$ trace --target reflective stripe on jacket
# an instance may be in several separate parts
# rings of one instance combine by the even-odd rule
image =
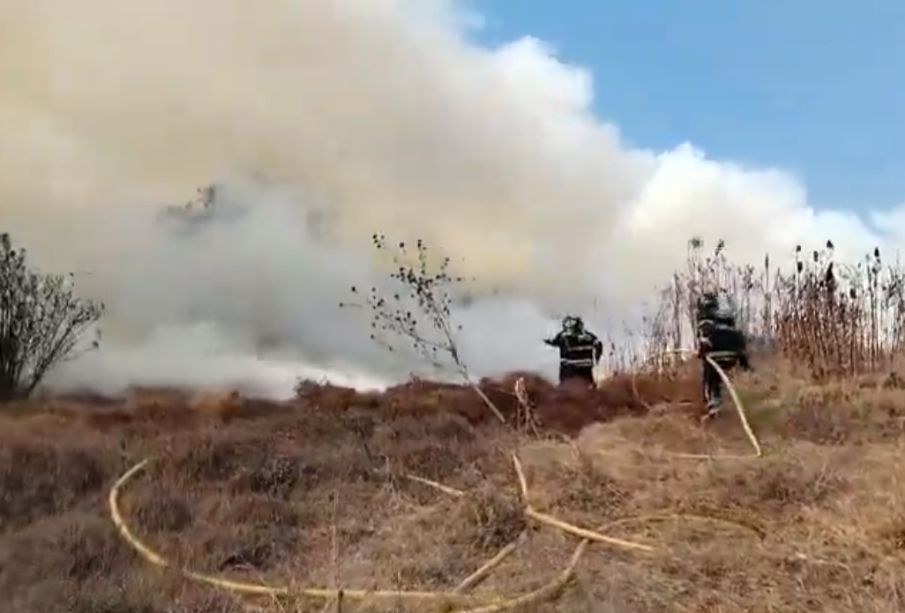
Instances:
[[[551,345],[558,347],[560,351],[560,363],[564,366],[587,367],[594,367],[602,353],[602,344],[598,338],[592,334],[586,332],[575,336],[559,333],[556,338],[546,342]]]

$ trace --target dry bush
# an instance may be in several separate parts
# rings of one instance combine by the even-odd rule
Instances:
[[[133,497],[133,501],[129,506],[134,509],[135,525],[145,533],[177,533],[187,529],[192,525],[194,519],[191,506],[184,496],[174,491],[167,485],[157,484],[144,490]]]
[[[250,522],[255,524],[279,526],[287,529],[304,528],[308,518],[305,509],[296,504],[262,495],[250,495],[246,494],[230,500],[224,512],[217,516],[222,518],[224,525],[231,525],[243,522]]]
[[[312,477],[316,473],[316,469],[299,456],[275,454],[266,458],[262,458],[257,462],[244,466],[231,483],[231,488],[235,491],[247,491],[277,499],[287,499],[293,490],[307,477]]]
[[[109,590],[98,593],[92,593],[79,596],[71,605],[70,613],[163,613],[163,609],[157,607],[153,604],[139,599],[132,595],[119,590]]]
[[[176,605],[167,608],[166,613],[213,613],[247,613],[249,610],[238,597],[222,593],[195,589],[179,595]]]
[[[430,417],[401,417],[377,426],[372,436],[370,445],[374,453],[385,460],[393,471],[442,481],[455,473],[480,460],[489,451],[469,424],[457,415],[438,415]]]
[[[90,581],[109,580],[118,577],[132,563],[133,555],[120,540],[114,528],[105,518],[86,513],[71,513],[64,516],[48,519],[5,537],[0,543],[0,593],[7,595],[21,594],[23,598],[31,598],[30,590],[39,590],[51,587],[45,582],[53,582],[55,593],[67,594],[76,591],[78,586]]]
[[[462,529],[457,535],[460,542],[478,555],[492,555],[513,541],[527,526],[521,502],[515,496],[504,496],[494,484],[485,482],[469,491],[469,496],[462,500],[451,516],[451,521]]]
[[[850,420],[845,408],[831,405],[819,406],[813,404],[796,407],[787,413],[785,420],[785,427],[794,436],[816,444],[827,445],[843,445],[848,441],[851,433]]]
[[[210,572],[220,572],[233,570],[258,572],[270,570],[294,557],[301,555],[301,534],[273,524],[244,522],[227,527],[217,527],[204,531],[198,535],[197,549],[188,558],[196,560],[196,565],[202,570]]]
[[[618,516],[624,509],[629,496],[624,486],[603,471],[597,469],[591,462],[580,465],[577,469],[559,471],[559,475],[568,486],[553,502],[555,506],[569,512],[592,516],[601,520]]]
[[[320,386],[309,382],[299,385],[297,402],[304,410],[326,416],[323,424],[309,424],[315,428],[326,428],[316,432],[319,438],[335,436],[337,429],[373,429],[373,422],[409,418],[413,423],[433,424],[450,430],[450,435],[457,438],[469,436],[469,431],[479,426],[485,428],[496,421],[479,396],[468,386],[416,379],[393,387],[381,394],[363,393],[328,385]],[[625,376],[604,381],[598,390],[557,387],[535,375],[512,374],[498,379],[482,379],[478,385],[484,395],[512,422],[522,409],[514,391],[515,382],[521,375],[525,377],[534,415],[543,431],[575,434],[583,427],[595,422],[611,420],[627,414],[644,414],[647,401],[660,401],[672,395],[693,398],[700,395],[699,382],[693,379],[694,371],[685,368],[672,379],[638,377],[638,394],[633,388],[630,378]]]
[[[9,441],[0,448],[0,531],[32,521],[36,518],[63,512],[103,488],[111,474],[109,461],[102,450],[58,445],[46,440],[22,438]]]
[[[22,608],[22,613],[34,611],[54,611],[54,604],[67,613],[244,613],[249,610],[241,600],[234,596],[191,585],[186,586],[172,575],[143,576],[136,573],[121,578],[116,581],[91,580],[75,586],[66,593],[66,597],[57,603],[42,602],[40,608]],[[45,596],[41,601],[49,601]]]
[[[386,448],[383,454],[392,465],[402,471],[435,480],[443,480],[464,467],[467,463],[467,459],[463,458],[458,454],[456,449],[438,441],[437,440],[408,440]]]
[[[772,455],[756,463],[737,464],[721,468],[714,466],[708,469],[697,500],[728,508],[757,510],[758,514],[772,514],[795,513],[804,507],[818,507],[826,504],[835,496],[845,493],[849,486],[849,482],[842,468],[844,458],[823,452],[819,448],[806,443],[800,443],[794,447]]]
[[[798,382],[786,383],[781,391],[785,398],[779,405],[778,413],[769,425],[769,429],[791,439],[800,439],[822,445],[837,445],[894,442],[900,439],[905,430],[905,393],[895,388],[889,388],[866,381],[843,379],[815,385],[802,384]]]
[[[388,437],[394,442],[432,439],[436,439],[454,444],[467,444],[473,442],[477,435],[474,427],[463,417],[454,413],[446,412],[441,409],[428,414],[414,415],[404,415],[384,422],[371,429],[370,436]]]
[[[269,460],[269,451],[265,441],[251,436],[228,436],[220,437],[209,435],[200,435],[195,445],[179,451],[173,460],[175,471],[186,478],[195,481],[211,481],[222,482],[234,477],[250,464],[262,464]]]

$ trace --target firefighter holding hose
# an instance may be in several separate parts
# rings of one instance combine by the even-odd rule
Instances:
[[[703,363],[703,393],[707,410],[704,420],[718,417],[721,407],[722,379],[717,371],[707,358],[713,360],[726,373],[738,366],[745,370],[750,370],[747,352],[747,346],[744,334],[738,329],[733,311],[726,303],[718,298],[717,292],[706,290],[698,300],[696,317],[698,349],[698,355]]]

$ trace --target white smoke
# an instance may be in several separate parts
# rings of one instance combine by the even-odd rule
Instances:
[[[905,237],[905,212],[875,213],[877,231],[847,212],[817,212],[808,202],[804,188],[780,170],[747,168],[712,160],[686,143],[664,153],[628,148],[615,128],[593,116],[593,80],[586,70],[563,63],[541,42],[527,37],[493,49],[477,45],[468,36],[479,18],[452,0],[273,0],[266,3],[214,0],[126,3],[109,0],[0,0],[0,202],[3,224],[45,269],[77,271],[85,291],[108,302],[103,349],[58,372],[58,382],[116,388],[132,383],[210,384],[254,381],[284,393],[297,375],[343,377],[349,382],[377,386],[411,369],[413,362],[386,354],[368,341],[368,317],[336,308],[350,285],[366,285],[376,277],[369,236],[380,231],[392,239],[422,238],[454,259],[455,271],[478,277],[477,300],[461,312],[464,350],[476,375],[518,368],[549,370],[556,360],[539,342],[566,311],[579,311],[600,328],[619,321],[680,263],[689,237],[725,238],[734,254],[747,259],[829,238],[851,255]],[[225,185],[216,204],[222,216],[186,235],[159,220],[161,208],[188,200],[196,188],[214,180]]]

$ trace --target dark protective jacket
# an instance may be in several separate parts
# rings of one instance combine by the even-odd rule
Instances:
[[[743,366],[747,366],[747,343],[744,335],[736,326],[734,314],[729,310],[712,306],[710,307],[699,308],[697,315],[697,331],[699,351],[699,356],[710,355],[715,359],[727,358],[739,360]]]
[[[736,323],[734,313],[730,305],[723,300],[712,299],[714,301],[703,301],[697,305],[696,320],[699,326],[703,322],[711,322],[731,327],[735,327]]]
[[[545,343],[559,349],[561,366],[580,368],[593,368],[600,360],[603,348],[602,343],[593,333],[586,331],[575,334],[571,334],[561,331],[552,339],[545,339]]]

